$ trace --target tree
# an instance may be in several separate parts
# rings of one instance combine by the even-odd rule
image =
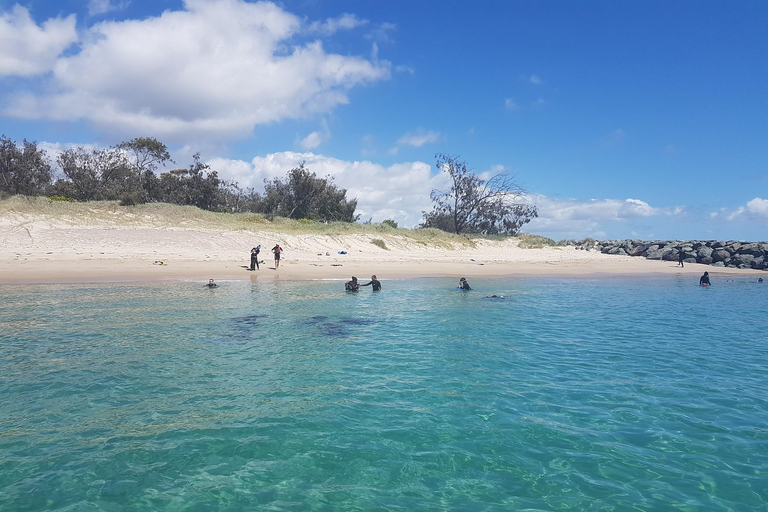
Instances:
[[[265,194],[261,205],[263,213],[297,219],[310,219],[320,221],[331,221],[354,222],[360,217],[355,214],[357,199],[351,200],[346,200],[346,190],[337,188],[333,183],[333,177],[318,178],[316,174],[305,167],[303,161],[299,166],[290,170],[284,179],[275,178],[271,181],[265,180]]]
[[[188,169],[175,169],[161,175],[159,185],[159,199],[164,202],[196,206],[202,209],[212,210],[216,209],[219,203],[219,187],[221,182],[216,171],[210,171],[210,166],[202,162],[200,154],[193,154],[193,162]]]
[[[137,200],[141,200],[140,194],[141,190],[139,171],[131,166],[125,154],[116,148],[96,149],[89,150],[81,147],[64,150],[57,159],[58,164],[64,174],[69,179],[69,184],[57,184],[57,188],[69,191],[74,199],[80,201],[103,200],[117,200],[130,196]]]
[[[538,216],[536,206],[518,202],[526,192],[515,180],[513,176],[505,173],[498,174],[485,181],[468,169],[466,163],[453,156],[436,154],[437,168],[451,177],[451,189],[447,192],[433,190],[430,197],[434,204],[432,212],[423,212],[424,216],[422,227],[432,227],[459,234],[464,233],[487,234],[517,234],[523,225]]]
[[[13,141],[3,135],[0,139],[0,191],[11,194],[38,195],[45,193],[45,189],[51,184],[52,178],[51,167],[44,150],[38,149],[37,143],[24,140],[21,148]]]

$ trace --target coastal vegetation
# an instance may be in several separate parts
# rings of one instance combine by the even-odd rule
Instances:
[[[60,152],[53,166],[43,148],[26,140],[20,145],[3,135],[0,139],[0,197],[13,195],[46,196],[56,200],[71,200],[80,202],[117,201],[122,206],[162,203],[194,207],[214,212],[262,214],[264,219],[271,221],[279,218],[320,222],[356,223],[360,216],[356,214],[357,200],[347,198],[347,191],[335,185],[331,176],[320,177],[302,164],[287,171],[285,177],[265,181],[263,194],[252,188],[242,188],[237,182],[220,179],[217,172],[201,160],[199,152],[188,167],[159,172],[160,168],[174,163],[165,144],[151,137],[136,138],[108,148],[70,148]],[[501,173],[485,181],[468,169],[466,164],[455,157],[437,154],[437,168],[451,177],[450,191],[432,191],[433,211],[425,212],[421,228],[431,228],[459,235],[517,235],[522,226],[537,216],[536,207],[521,201],[524,191],[511,175]],[[389,218],[381,224],[396,230],[398,223]]]
[[[522,226],[538,216],[537,207],[522,201],[525,191],[513,177],[506,173],[500,173],[486,180],[469,170],[466,163],[453,156],[438,153],[436,167],[441,171],[448,174],[450,178],[450,189],[446,191],[433,190],[431,194],[434,210],[424,213],[423,227],[431,227],[459,234],[464,233],[490,235],[497,234],[516,235]]]

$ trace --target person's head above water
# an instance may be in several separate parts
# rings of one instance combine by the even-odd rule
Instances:
[[[358,279],[354,276],[352,276],[351,280],[354,282],[358,281],[356,280]]]
[[[214,279],[209,279],[209,284],[214,284]]]
[[[708,272],[706,271],[705,270],[704,275],[708,275]]]
[[[376,280],[377,278],[377,276],[376,275],[372,275],[371,278],[372,280]]]

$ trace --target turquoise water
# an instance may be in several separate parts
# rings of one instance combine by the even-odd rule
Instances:
[[[742,278],[701,289],[695,279],[653,278],[636,280],[545,279],[471,280],[474,292],[455,291],[455,280],[384,281],[382,293],[345,294],[339,282],[228,282],[211,291],[196,283],[132,286],[108,285],[1,287],[0,322],[0,511],[60,511],[421,510],[768,511],[768,287]],[[492,293],[510,295],[502,301],[484,298]]]

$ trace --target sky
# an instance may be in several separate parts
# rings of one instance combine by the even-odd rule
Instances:
[[[554,238],[768,240],[768,1],[562,1],[533,0],[437,2],[415,0],[382,2],[291,0],[276,3],[239,0],[0,0],[0,132],[15,141],[34,140],[54,159],[58,151],[74,146],[107,147],[138,137],[154,137],[168,145],[177,167],[187,167],[196,151],[223,178],[260,190],[265,179],[280,177],[301,162],[320,176],[329,175],[357,201],[361,221],[393,219],[405,228],[419,225],[423,211],[431,210],[430,191],[448,189],[447,176],[434,166],[437,152],[456,156],[482,177],[509,172],[527,192],[521,200],[536,204],[540,215],[522,230]]]

